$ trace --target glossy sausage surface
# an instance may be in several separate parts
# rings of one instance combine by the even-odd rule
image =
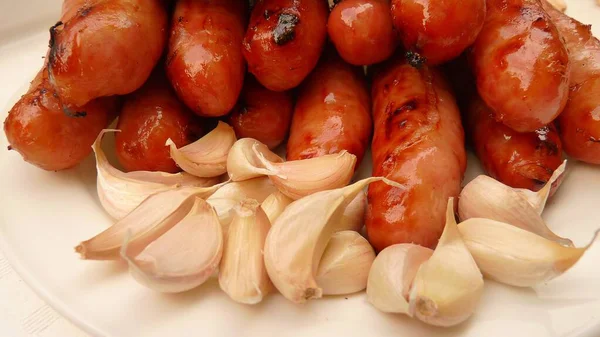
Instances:
[[[246,18],[246,2],[242,0],[180,0],[176,4],[173,16],[168,55],[166,62],[168,76],[178,95],[188,107],[201,116],[217,117],[225,115],[234,107],[243,85],[245,70],[245,63],[242,53],[242,40],[244,35]]]
[[[294,111],[290,136],[287,145],[287,160],[293,160],[306,159],[339,152],[345,150],[357,156],[357,167],[361,160],[369,143],[372,130],[370,99],[365,79],[361,68],[352,66],[348,64],[335,55],[326,55],[321,61],[315,70],[302,85]]]
[[[169,149],[165,144],[169,137],[179,148],[196,140],[201,136],[202,128],[198,118],[183,104],[178,100],[164,75],[157,70],[142,88],[127,97],[122,110],[117,127],[121,132],[116,133],[115,138],[117,158],[126,171],[159,171],[175,173],[180,170],[170,156]]]
[[[294,105],[292,95],[288,92],[275,92],[265,88],[252,76],[247,76],[238,105],[229,118],[229,123],[234,129],[238,139],[245,138],[254,138],[265,144],[272,149],[276,147],[284,141],[288,134],[290,127]]]
[[[414,243],[428,247],[435,247],[444,227],[448,198],[457,196],[466,166],[466,157],[464,145],[464,134],[457,105],[446,82],[437,71],[425,66],[418,70],[397,57],[375,73],[372,91],[374,124],[375,130],[372,144],[373,164],[373,176],[384,176],[405,186],[404,190],[380,182],[371,184],[368,190],[368,202],[366,225],[369,241],[379,251],[390,245],[400,243]]]
[[[396,46],[396,34],[393,27],[389,5],[386,0],[345,0],[336,5],[331,12],[328,19],[328,34],[340,55],[346,62],[356,65],[368,65],[381,62],[388,58],[393,52]]]
[[[585,25],[556,10],[544,1],[544,7],[554,22],[564,40],[569,52],[569,56],[571,63],[571,76],[569,100],[565,108],[558,119],[560,133],[566,153],[573,158],[594,164],[600,164],[600,40],[593,36],[589,25]]]
[[[284,91],[298,86],[314,68],[318,61],[325,43],[327,32],[327,2],[322,0],[257,0],[252,12],[249,25],[244,40],[244,55],[248,63],[248,69],[262,85],[271,90],[278,91]]]
[[[495,119],[520,132],[532,132],[552,122],[564,108],[568,97],[569,69],[569,60],[567,51],[563,44],[556,28],[542,8],[540,0],[487,0],[487,15],[484,26],[473,47],[471,57],[472,66],[476,79],[479,94],[489,107],[493,109]]]
[[[439,64],[450,60],[458,56],[469,46],[474,42],[484,23],[486,8],[485,0],[391,0],[391,6],[393,21],[406,50],[415,52],[427,59],[427,63],[431,65]]]
[[[98,0],[94,1],[84,0],[66,0],[63,6],[63,20],[51,28],[50,50],[48,58],[48,66],[52,87],[57,93],[63,105],[70,107],[79,107],[98,97],[128,94],[139,88],[146,81],[161,55],[166,44],[167,12],[161,0]]]
[[[9,113],[4,123],[4,130],[11,148],[20,153],[26,161],[43,169],[56,171],[74,167],[87,157],[92,150],[91,146],[99,133],[103,129],[113,120],[119,109],[117,97],[107,97],[94,100],[80,108],[71,117],[65,114],[59,101],[54,94],[48,79],[47,70],[43,69],[32,83],[28,91],[14,106]]]

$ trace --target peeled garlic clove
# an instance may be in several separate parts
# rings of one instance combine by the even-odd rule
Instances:
[[[169,138],[165,145],[169,146],[171,156],[178,166],[186,172],[199,177],[217,177],[227,172],[227,160],[228,154],[236,139],[235,133],[232,127],[223,122],[219,122],[216,128],[197,141],[179,149]]]
[[[342,231],[334,234],[329,241],[320,261],[316,277],[316,282],[322,289],[324,295],[338,295],[349,294],[361,291],[366,288],[370,268],[375,258],[375,251],[367,240],[358,233],[354,231]]]
[[[321,258],[329,240],[334,233],[339,230],[340,220],[346,207],[368,184],[377,181],[381,181],[394,186],[402,187],[402,185],[381,177],[371,177],[346,187],[316,193],[291,203],[275,221],[267,237],[264,252],[265,264],[271,280],[278,290],[289,300],[296,303],[303,303],[310,299],[322,297],[323,291],[318,285],[315,278]]]
[[[119,253],[127,233],[131,233],[128,250],[134,255],[138,253],[151,242],[155,240],[169,230],[185,217],[193,206],[195,197],[205,198],[221,185],[213,187],[208,188],[194,187],[185,187],[165,191],[150,196],[129,214],[104,231],[92,238],[83,242],[74,249],[80,254],[82,259],[99,260],[119,259]]]
[[[562,274],[574,265],[582,256],[591,244],[583,248],[566,247],[530,232],[508,224],[488,219],[473,218],[463,222],[457,226],[466,244],[482,272],[487,277],[509,285],[524,287],[530,287],[550,280]]]
[[[562,182],[566,166],[567,161],[566,160],[555,170],[550,178],[543,188],[536,192],[534,192],[528,189],[513,189],[518,193],[522,195],[532,206],[537,212],[537,213],[541,215],[545,207],[547,200],[552,192],[558,188]]]
[[[431,257],[434,251],[428,248],[413,244],[398,244],[387,247],[377,255],[369,273],[367,287],[366,291],[368,300],[374,307],[383,312],[409,314],[409,304],[408,300],[410,288],[415,277],[419,267]]]
[[[223,250],[223,235],[216,214],[210,205],[199,197],[191,198],[192,206],[187,214],[175,225],[165,233],[145,247],[138,255],[135,250],[129,250],[131,241],[123,245],[120,253],[122,258],[127,261],[132,275],[136,281],[149,288],[160,292],[171,293],[183,292],[194,288],[205,282],[216,270],[220,262]]]
[[[233,219],[233,215],[231,211],[236,204],[246,199],[253,199],[262,202],[271,194],[277,191],[277,189],[267,177],[261,177],[239,182],[233,182],[226,185],[219,189],[207,199],[207,202],[212,205],[215,209],[225,232],[227,227]]]
[[[232,147],[227,159],[227,171],[232,181],[242,181],[275,173],[263,167],[263,165],[256,154],[257,152],[262,153],[265,158],[269,161],[279,163],[283,162],[283,159],[271,151],[269,149],[266,145],[252,138],[245,138],[237,141]]]
[[[466,320],[471,316],[479,302],[483,291],[483,277],[474,260],[462,239],[457,227],[454,214],[453,198],[449,199],[446,215],[446,225],[438,244],[430,259],[423,263],[418,270],[409,294],[409,314],[428,324],[446,327],[456,325]]]
[[[276,191],[270,195],[262,202],[261,207],[269,219],[270,223],[273,223],[281,214],[288,205],[294,201],[279,191]]]
[[[572,242],[568,239],[560,237],[551,231],[543,220],[538,212],[523,195],[519,193],[512,188],[501,183],[487,176],[482,175],[477,177],[465,186],[460,195],[458,210],[460,218],[462,221],[472,218],[485,218],[508,223],[546,238],[557,242],[567,246],[573,246]]]
[[[350,181],[354,173],[354,168],[356,164],[356,156],[344,150],[338,154],[334,154],[302,160],[292,161],[281,163],[270,161],[266,156],[259,152],[256,154],[264,166],[273,174],[268,176],[282,193],[295,200],[299,199],[317,192],[339,188],[346,186]]]
[[[269,220],[257,201],[248,198],[234,207],[234,217],[225,236],[225,242],[223,256],[219,269],[219,286],[234,301],[245,304],[255,304],[261,302],[264,296],[268,294],[273,287],[266,271],[262,252],[267,234],[271,226]]]
[[[214,179],[199,178],[185,173],[172,174],[160,172],[137,171],[125,173],[112,166],[108,161],[101,147],[101,142],[105,133],[110,132],[117,132],[120,130],[103,130],[99,135],[92,146],[95,154],[97,173],[97,192],[101,203],[103,207],[111,217],[120,220],[135,209],[139,204],[151,195],[184,186],[192,186],[205,187],[213,185],[218,182]]]

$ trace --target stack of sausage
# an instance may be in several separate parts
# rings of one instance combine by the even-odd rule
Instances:
[[[18,151],[25,160],[46,170],[63,170],[77,165],[88,155],[96,135],[119,115],[116,154],[124,170],[179,171],[164,143],[169,137],[179,148],[200,138],[218,118],[227,120],[234,128],[238,137],[254,137],[274,149],[287,139],[287,160],[305,159],[346,150],[362,159],[371,141],[373,176],[386,176],[406,186],[404,190],[376,182],[369,187],[366,225],[370,242],[378,251],[394,243],[411,242],[434,248],[443,228],[447,197],[458,196],[466,165],[463,124],[486,173],[513,187],[538,190],[561,163],[563,149],[573,158],[600,165],[600,42],[590,34],[590,29],[540,0],[343,0],[328,9],[327,0],[257,0],[251,9],[245,0],[65,0],[61,20],[52,27],[46,62],[26,94],[11,110],[3,126],[12,149]]]

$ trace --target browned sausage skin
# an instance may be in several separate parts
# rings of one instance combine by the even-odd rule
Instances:
[[[62,20],[50,29],[51,35],[48,67],[51,84],[65,107],[79,107],[98,97],[128,94],[143,85],[162,54],[166,41],[167,14],[161,0],[94,0],[66,0],[63,6],[64,14]]]
[[[292,95],[288,92],[277,92],[269,90],[263,87],[253,76],[249,75],[246,79],[238,105],[229,118],[229,123],[234,129],[238,139],[245,138],[254,138],[265,144],[272,149],[278,146],[284,141],[288,134],[290,127],[294,105]]]
[[[126,171],[160,171],[174,173],[181,171],[171,157],[166,142],[170,138],[178,148],[186,145],[198,139],[201,134],[202,129],[199,119],[183,104],[177,98],[161,70],[156,70],[144,86],[126,98],[117,127],[120,131],[115,135],[116,152],[118,160]]]
[[[552,122],[564,108],[568,97],[569,69],[568,55],[556,28],[542,8],[540,0],[487,0],[487,15],[484,26],[473,47],[471,57],[472,66],[476,79],[479,94],[489,107],[493,109],[495,119],[519,132],[532,132]]]
[[[74,167],[87,157],[92,150],[91,146],[100,131],[112,121],[118,112],[118,100],[115,96],[96,99],[81,107],[72,116],[68,116],[64,113],[60,102],[55,95],[49,82],[47,70],[43,69],[37,76],[32,83],[28,91],[14,106],[9,113],[4,123],[4,130],[10,145],[9,149],[15,150],[23,156],[24,160],[43,169],[56,171]]]
[[[201,116],[217,117],[225,115],[234,107],[243,85],[245,70],[245,63],[242,53],[242,40],[244,35],[246,18],[246,0],[179,0],[176,4],[173,16],[167,61],[167,72],[170,80],[178,95],[186,105]]]
[[[244,39],[244,55],[248,63],[248,69],[264,87],[274,91],[284,91],[298,86],[317,64],[325,43],[327,31],[326,27],[328,11],[326,1],[322,0],[257,0],[252,12],[249,26]]]
[[[391,0],[391,9],[394,25],[407,51],[416,52],[426,59],[428,64],[435,65],[451,60],[459,55],[474,42],[482,28],[485,19],[486,7],[485,0]]]
[[[390,245],[398,243],[413,243],[434,248],[444,227],[444,213],[449,197],[457,196],[466,166],[466,157],[464,145],[464,134],[457,106],[448,86],[440,74],[435,70],[425,66],[419,70],[400,58],[390,61],[375,73],[372,90],[374,126],[375,130],[372,144],[373,164],[373,176],[384,176],[405,185],[404,190],[381,183],[371,184],[368,191],[368,203],[366,224],[369,241],[379,251]]]
[[[575,159],[594,164],[600,164],[600,41],[592,35],[590,25],[585,25],[555,9],[544,0],[544,8],[549,14],[563,38],[567,47],[571,64],[571,72],[570,91],[568,103],[558,119],[560,133],[566,153]]]
[[[368,65],[382,62],[392,54],[396,46],[396,34],[393,27],[390,9],[386,0],[344,0],[333,8],[328,19],[328,34],[340,55],[346,62],[356,65]]]
[[[372,128],[370,100],[362,68],[350,66],[333,53],[325,55],[315,70],[302,85],[294,111],[290,136],[287,145],[287,160],[294,160],[306,159],[339,152],[345,150],[357,156],[357,164],[361,161],[369,142]]]

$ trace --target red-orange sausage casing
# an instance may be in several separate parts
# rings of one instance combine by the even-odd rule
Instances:
[[[302,85],[294,111],[289,139],[287,145],[287,160],[294,160],[305,159],[339,152],[345,150],[357,156],[357,167],[361,160],[369,144],[372,128],[372,122],[370,112],[370,99],[364,75],[361,68],[349,65],[335,55],[328,55],[323,58],[315,70]]]
[[[400,59],[395,59],[376,71],[372,89],[374,128],[374,136],[372,144],[373,164],[373,176],[383,176],[404,185],[405,189],[392,187],[380,182],[371,184],[368,190],[368,202],[366,225],[369,240],[378,252],[394,243],[414,243],[427,247],[435,247],[443,230],[445,210],[449,199],[458,195],[466,166],[466,157],[464,143],[464,134],[457,105],[446,82],[436,70],[426,67],[416,69]]]
[[[243,85],[245,70],[245,63],[242,53],[242,40],[244,35],[246,18],[246,0],[180,0],[176,3],[173,20],[166,67],[168,76],[180,99],[190,108],[201,116],[215,117],[227,114],[235,105]]]

